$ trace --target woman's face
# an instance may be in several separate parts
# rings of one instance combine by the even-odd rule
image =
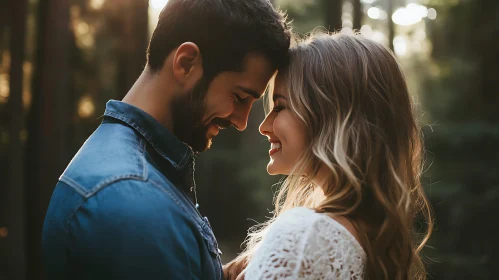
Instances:
[[[287,176],[295,165],[302,153],[305,149],[307,144],[306,137],[306,128],[305,124],[292,110],[289,106],[289,92],[285,81],[282,75],[278,75],[276,79],[274,91],[272,95],[274,106],[272,110],[266,117],[260,126],[260,133],[268,137],[271,147],[269,152],[270,160],[267,167],[268,173],[272,175],[282,174]]]

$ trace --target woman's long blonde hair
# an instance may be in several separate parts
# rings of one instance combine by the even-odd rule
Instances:
[[[226,279],[234,279],[246,266],[269,226],[283,211],[300,206],[313,208],[320,212],[326,211],[348,218],[357,230],[362,245],[367,254],[365,279],[426,279],[426,272],[420,256],[421,250],[430,236],[433,226],[431,210],[420,181],[423,165],[422,136],[417,122],[414,117],[412,103],[403,74],[393,54],[379,43],[358,36],[320,34],[314,33],[290,49],[290,65],[282,70],[289,92],[289,107],[306,125],[310,144],[291,173],[282,183],[278,194],[275,199],[275,209],[273,218],[250,231],[245,250],[234,260],[224,267]],[[327,183],[322,186],[315,186],[313,180],[320,169],[328,169]],[[415,228],[416,220],[422,218],[426,222],[422,229]],[[272,107],[270,94],[268,102]]]

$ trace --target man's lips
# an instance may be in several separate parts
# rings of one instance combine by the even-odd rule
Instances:
[[[233,125],[232,122],[226,119],[218,118],[216,118],[211,121],[211,124],[216,126],[219,130],[225,129]]]
[[[232,124],[231,122],[225,119],[217,118],[213,120],[212,120],[209,125],[209,130],[211,135],[214,136],[218,135],[218,134],[220,130],[223,130],[231,126]]]
[[[217,136],[220,130],[220,129],[217,125],[213,124],[212,123],[209,127],[210,134],[213,136]]]

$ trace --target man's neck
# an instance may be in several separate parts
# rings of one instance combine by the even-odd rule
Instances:
[[[173,131],[173,126],[171,110],[172,95],[167,92],[168,87],[162,79],[151,73],[146,69],[141,74],[130,90],[125,96],[122,101],[138,108],[142,110],[150,115],[170,131]]]

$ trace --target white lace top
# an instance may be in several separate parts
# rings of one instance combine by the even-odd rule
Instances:
[[[361,246],[348,230],[326,214],[318,213],[311,209],[300,207],[286,211],[279,216],[269,229],[247,267],[244,278],[248,280],[267,279],[271,280],[278,279],[308,279],[312,280],[325,279],[346,279],[359,280],[363,279],[363,272],[366,255]]]

